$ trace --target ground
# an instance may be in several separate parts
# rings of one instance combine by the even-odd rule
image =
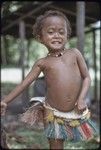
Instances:
[[[34,128],[30,128],[20,125],[16,124],[18,123],[12,122],[12,125],[10,124],[8,125],[9,131],[8,133],[7,131],[7,141],[8,145],[10,148],[11,149],[49,149],[48,141],[47,140],[44,134],[44,131],[42,129],[38,130],[32,129]],[[69,141],[70,142],[65,142],[64,150],[65,149],[86,149],[84,150],[89,149],[97,149],[99,147],[99,143],[96,142],[94,138],[93,140],[92,140],[88,142],[81,142],[73,143]],[[12,127],[12,129],[9,128],[9,126],[13,126]]]

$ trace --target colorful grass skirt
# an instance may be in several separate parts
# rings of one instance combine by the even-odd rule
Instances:
[[[91,121],[90,116],[90,112],[88,109],[80,114],[76,112],[73,110],[74,111],[63,113],[65,112],[61,112],[51,107],[50,106],[50,105],[43,102],[44,103],[40,103],[37,105],[32,105],[26,112],[21,115],[20,120],[29,126],[29,127],[32,126],[32,127],[35,126],[39,127],[40,125],[40,121],[43,125],[43,129],[45,130],[46,137],[50,139],[56,139],[71,140],[75,142],[77,141],[84,140],[89,140],[99,135],[99,133],[93,121]]]
[[[45,122],[46,122],[45,129],[45,133],[47,138],[52,139],[56,139],[71,140],[75,142],[82,140],[89,140],[93,138],[98,135],[98,132],[93,122],[92,122],[90,118],[90,114],[89,110],[88,113],[83,117],[76,119],[70,119],[69,117],[69,119],[61,117],[58,117],[54,115],[54,111],[50,109],[45,108],[48,110],[48,114],[46,115]]]

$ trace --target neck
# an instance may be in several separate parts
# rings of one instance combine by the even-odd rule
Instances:
[[[51,56],[58,57],[62,56],[65,50],[65,48],[60,50],[54,51],[50,50],[48,54],[48,56]]]

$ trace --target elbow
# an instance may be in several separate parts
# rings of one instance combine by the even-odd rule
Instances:
[[[91,85],[91,78],[92,77],[88,76],[85,78],[89,86]]]
[[[86,75],[88,76],[83,77],[84,82],[88,85],[90,86],[91,82],[91,78],[90,75]]]

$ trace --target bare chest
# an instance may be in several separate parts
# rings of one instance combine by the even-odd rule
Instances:
[[[73,54],[66,54],[68,55],[64,54],[66,55],[61,56],[63,57],[59,57],[55,58],[57,57],[52,57],[48,58],[45,64],[44,69],[44,74],[47,75],[54,75],[52,76],[57,75],[58,77],[59,73],[61,75],[65,73],[68,75],[68,73],[76,72],[80,71],[79,70],[76,58]]]

